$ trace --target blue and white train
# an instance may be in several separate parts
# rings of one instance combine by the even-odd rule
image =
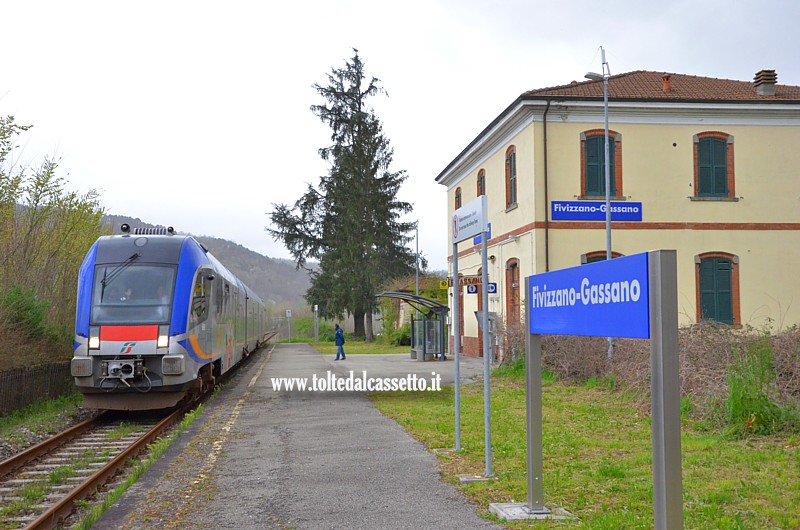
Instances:
[[[129,225],[122,225],[123,235],[103,236],[89,250],[79,272],[74,350],[71,367],[76,386],[85,396],[84,405],[89,408],[119,410],[139,410],[167,408],[197,396],[214,385],[215,380],[264,343],[266,332],[266,315],[262,300],[226,268],[194,237],[178,235],[171,229],[137,229],[131,234]]]

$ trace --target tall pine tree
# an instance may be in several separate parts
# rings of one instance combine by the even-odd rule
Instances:
[[[306,294],[306,301],[319,306],[320,315],[326,318],[343,318],[345,313],[354,316],[354,335],[373,340],[372,315],[377,306],[375,295],[385,281],[413,272],[415,256],[406,246],[417,223],[401,222],[400,217],[412,210],[411,204],[396,199],[400,187],[407,177],[406,171],[390,171],[394,151],[383,132],[381,122],[367,102],[368,98],[385,92],[373,76],[367,84],[364,66],[355,48],[354,55],[342,69],[332,69],[326,86],[313,85],[325,103],[311,106],[312,112],[331,128],[332,145],[319,150],[320,156],[330,163],[329,174],[320,178],[317,188],[309,185],[307,191],[293,206],[275,205],[270,217],[273,227],[265,229],[277,240],[281,240],[293,256],[299,268],[309,260],[319,260],[319,269],[311,272],[311,286]]]

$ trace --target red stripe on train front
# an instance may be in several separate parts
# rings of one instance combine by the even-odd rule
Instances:
[[[140,325],[138,326],[101,326],[100,331],[100,341],[129,341],[156,340],[158,336],[158,325]]]

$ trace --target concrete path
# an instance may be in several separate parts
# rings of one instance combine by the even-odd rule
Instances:
[[[332,355],[321,355],[307,345],[287,344],[257,358],[228,390],[204,411],[205,421],[190,429],[174,449],[107,512],[94,528],[180,528],[190,526],[201,528],[345,528],[349,529],[438,528],[497,528],[476,515],[476,511],[454,487],[440,481],[436,458],[393,421],[380,414],[362,392],[309,392],[272,390],[272,377],[314,377],[329,379],[328,372],[346,377],[352,369],[359,378],[363,369],[369,378],[404,377],[412,373],[430,380],[440,373],[443,383],[452,383],[453,361],[416,362],[407,355],[350,355],[346,361],[335,362]],[[462,380],[481,375],[481,360],[465,358],[461,364]]]

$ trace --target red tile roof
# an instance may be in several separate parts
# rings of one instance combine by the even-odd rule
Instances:
[[[723,102],[800,103],[800,87],[775,84],[775,96],[758,96],[753,82],[739,81],[661,72],[656,72],[639,70],[609,77],[609,100],[693,102]],[[587,99],[603,99],[603,81],[572,82],[572,84],[528,91],[522,94],[521,99],[550,99],[554,98]],[[663,76],[669,75],[669,90],[665,92]]]

